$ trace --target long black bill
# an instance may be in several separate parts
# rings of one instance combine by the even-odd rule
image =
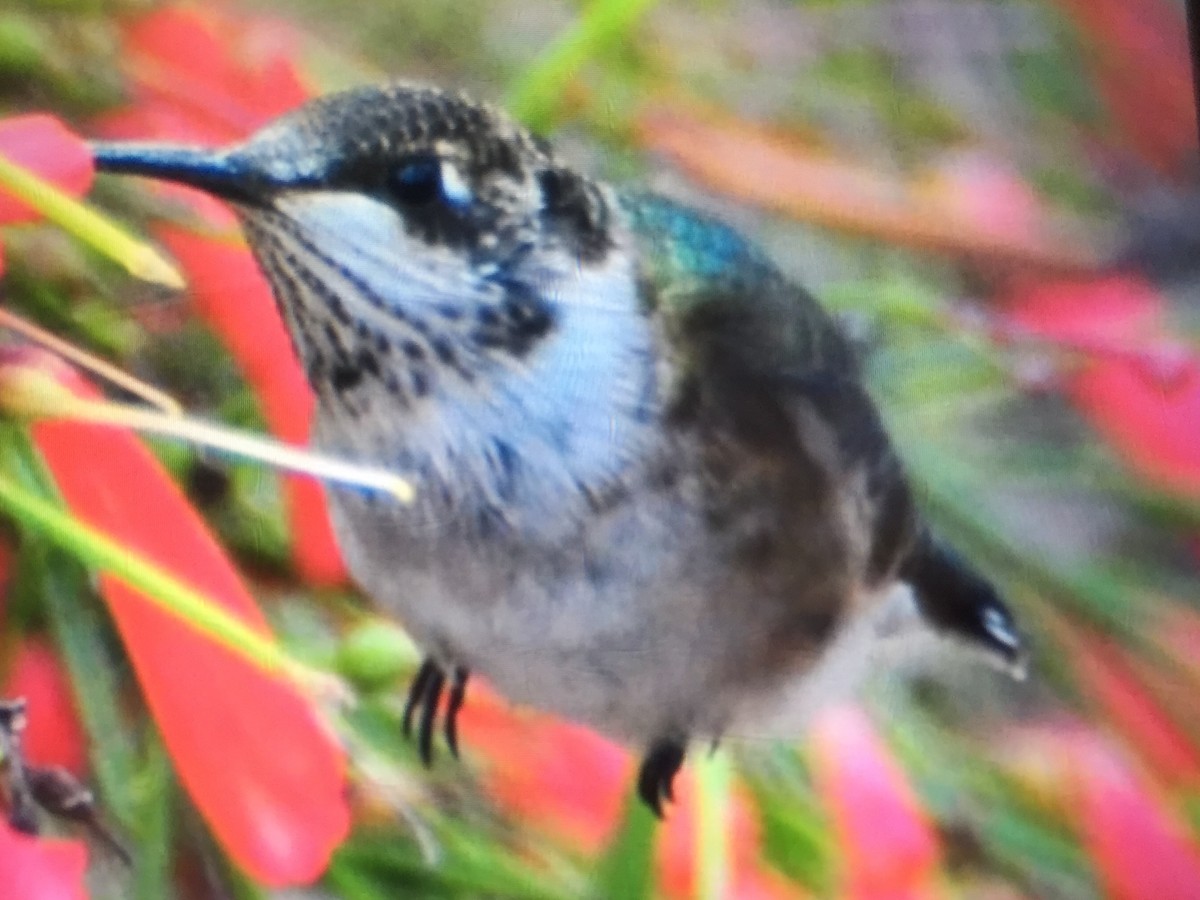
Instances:
[[[97,169],[106,172],[149,177],[191,186],[227,200],[244,203],[254,203],[267,193],[269,186],[261,173],[249,169],[244,162],[227,150],[195,148],[168,144],[112,142],[92,142],[91,147]]]

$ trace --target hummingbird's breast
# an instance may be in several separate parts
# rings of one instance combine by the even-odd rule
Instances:
[[[336,488],[329,490],[335,533],[354,578],[436,658],[488,677],[510,698],[559,713],[623,737],[649,741],[667,733],[720,733],[748,697],[807,668],[857,593],[856,556],[838,514],[840,475],[743,439],[733,415],[745,398],[704,390],[697,410],[680,417],[681,361],[640,292],[638,264],[628,233],[615,224],[609,252],[585,263],[564,254],[531,254],[502,277],[482,277],[433,254],[405,276],[381,250],[387,224],[366,251],[329,232],[315,236],[298,226],[306,212],[259,220],[247,226],[253,244],[278,293],[318,398],[314,441],[326,451],[395,469],[416,484],[417,500],[407,508],[378,495]],[[480,339],[482,317],[515,297],[538,314],[538,338],[519,352]]]

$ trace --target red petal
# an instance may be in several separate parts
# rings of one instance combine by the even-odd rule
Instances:
[[[35,898],[39,900],[86,900],[87,896],[84,880],[87,864],[87,849],[82,841],[45,839],[18,833],[0,819],[0,870],[3,874],[3,896],[14,898]]]
[[[939,852],[936,837],[895,762],[863,713],[843,707],[820,715],[811,736],[816,787],[831,810],[844,861],[845,892],[840,895],[853,898],[920,897],[936,895]]]
[[[296,686],[271,676],[168,615],[112,576],[101,576],[101,590],[110,607],[150,707],[184,785],[222,844],[239,864],[267,885],[308,883],[319,875],[348,830],[342,752]],[[33,435],[67,503],[81,519],[156,562],[263,634],[268,632],[264,617],[201,520],[151,455],[135,438],[120,430],[80,424],[47,422],[34,426]],[[74,388],[82,382],[77,377],[67,381]]]
[[[0,696],[23,697],[28,701],[28,724],[22,735],[22,746],[29,760],[39,766],[61,766],[77,775],[83,773],[86,757],[85,741],[69,680],[52,648],[43,639],[26,638],[18,648],[10,664]]]
[[[300,578],[313,586],[335,586],[347,583],[348,574],[333,531],[323,486],[312,479],[293,476],[285,478],[284,488],[291,529],[293,563]]]
[[[1108,359],[1095,362],[1073,378],[1070,391],[1075,403],[1093,425],[1128,463],[1144,477],[1165,489],[1200,497],[1200,360],[1194,357],[1181,362],[1168,379],[1161,378],[1147,363],[1132,359]]]
[[[1096,83],[1126,141],[1148,161],[1164,172],[1177,174],[1190,165],[1194,154],[1196,126],[1186,28],[1181,9],[1176,4],[1160,0],[1058,0],[1092,45],[1083,56],[1095,75]]]
[[[225,142],[244,137],[260,125],[308,99],[309,95],[288,56],[294,52],[294,41],[280,42],[276,35],[289,33],[289,24],[276,20],[225,16],[211,9],[170,7],[147,15],[128,29],[125,45],[127,61],[140,101],[163,102],[177,109],[198,128]],[[181,134],[163,133],[156,136],[180,138]]]
[[[205,7],[168,7],[145,16],[127,30],[125,48],[138,101],[131,109],[105,118],[100,128],[115,137],[159,137],[203,143],[225,143],[242,137],[270,119],[302,103],[310,96],[291,60],[299,44],[296,31],[283,20],[238,16]],[[308,440],[314,401],[268,288],[245,246],[164,224],[157,231],[187,272],[198,310],[228,346],[261,401],[272,433],[285,441],[304,445]],[[294,563],[299,574],[311,584],[340,585],[348,579],[328,516],[322,487],[311,479],[287,477],[284,490],[292,531]],[[218,232],[236,233],[236,220],[222,204],[195,192],[171,192],[182,197]]]
[[[475,680],[460,717],[463,740],[487,758],[484,780],[491,796],[515,814],[585,852],[594,853],[607,841],[618,821],[632,771],[628,754],[616,745],[585,728],[542,715],[515,710]]]
[[[1097,739],[1076,741],[1071,768],[1079,798],[1075,808],[1089,851],[1101,874],[1107,896],[1117,900],[1140,900],[1145,897],[1160,900],[1189,900],[1200,896],[1200,856],[1178,821],[1152,797],[1122,762]]]
[[[1124,660],[1121,649],[1105,638],[1082,636],[1080,640],[1072,643],[1070,657],[1086,688],[1091,692],[1115,725],[1144,759],[1150,768],[1167,783],[1175,785],[1200,785],[1200,753],[1187,736],[1159,705]]]
[[[729,890],[729,896],[742,900],[798,900],[810,896],[802,887],[789,881],[775,872],[759,868],[752,868],[734,874]]]
[[[307,444],[315,401],[280,317],[270,289],[247,248],[239,241],[231,242],[175,226],[162,225],[156,230],[187,274],[197,310],[222,339],[263,404],[264,415],[273,434],[289,443]],[[325,585],[344,583],[347,577],[328,516],[322,487],[311,479],[288,476],[285,487],[293,538],[293,554],[298,572],[310,583]],[[214,200],[189,192],[207,221],[218,229],[232,229],[235,223],[229,211]]]
[[[1071,343],[1110,339],[1128,342],[1131,338],[1154,333],[1166,307],[1159,292],[1148,282],[1135,276],[1118,275],[1100,279],[1042,282],[1027,286],[1008,300],[1008,319],[1032,335]]]
[[[1077,408],[1139,474],[1168,490],[1200,495],[1200,358],[1170,342],[1163,326],[1165,304],[1159,292],[1147,282],[1134,276],[1115,276],[1103,279],[1045,284],[1021,292],[1010,304],[1006,320],[1027,333],[1058,341],[1089,353],[1085,366],[1071,378],[1070,392]]]
[[[94,176],[92,157],[87,145],[54,117],[42,114],[32,114],[0,120],[0,155],[32,171],[73,196],[81,196],[89,190]],[[35,221],[40,217],[36,211],[0,190],[0,223]]]
[[[180,107],[175,102],[152,97],[139,100],[136,105],[105,114],[95,121],[94,126],[97,133],[111,139],[136,140],[161,139],[199,145],[223,145],[230,141],[229,129],[226,125],[212,122]]]

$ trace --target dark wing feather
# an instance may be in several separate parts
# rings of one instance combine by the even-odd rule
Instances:
[[[990,583],[923,527],[902,466],[892,447],[875,406],[863,386],[852,347],[829,316],[809,294],[785,278],[767,258],[726,224],[663,198],[643,195],[622,198],[638,237],[648,313],[657,316],[681,374],[676,405],[682,418],[705,416],[744,447],[787,462],[794,483],[811,480],[817,493],[851,497],[863,546],[861,580],[868,585],[881,585],[897,575],[911,584],[923,615],[933,626],[984,649],[1011,665],[1019,664],[1023,650],[1014,617]],[[805,515],[831,507],[816,500]]]
[[[829,315],[811,296],[781,274],[767,258],[724,223],[661,198],[642,196],[625,201],[639,236],[647,294],[681,370],[679,408],[687,412],[702,399],[710,417],[718,419],[747,446],[790,458],[799,478],[828,479],[827,490],[856,490],[857,526],[866,532],[854,541],[866,547],[860,579],[873,585],[890,578],[911,546],[918,526],[903,469],[894,453],[874,405],[862,385],[853,348]]]

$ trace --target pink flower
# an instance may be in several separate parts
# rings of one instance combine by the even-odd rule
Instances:
[[[1085,843],[1100,873],[1107,896],[1117,900],[1190,900],[1200,895],[1200,855],[1181,823],[1156,799],[1115,753],[1098,740],[1084,738],[1073,743],[1070,774],[1077,800],[1073,806]]]
[[[0,156],[33,172],[74,196],[80,196],[90,189],[94,173],[91,156],[86,144],[50,115],[31,114],[0,120]],[[35,221],[38,214],[21,201],[8,195],[0,187],[0,225]],[[0,243],[0,272],[3,272],[3,247]]]
[[[87,849],[82,841],[45,839],[18,833],[0,819],[0,870],[3,880],[3,896],[14,898],[35,898],[39,900],[86,900],[87,896],[84,881],[87,864]]]
[[[1134,471],[1161,489],[1200,497],[1200,357],[1172,340],[1163,323],[1164,301],[1150,284],[1134,276],[1114,276],[1091,280],[1046,283],[1016,292],[1004,317],[1012,335],[1048,339],[1077,354],[1079,361],[1067,380],[1067,390],[1078,410]]]
[[[842,896],[856,900],[912,900],[939,896],[939,848],[936,836],[899,768],[863,713],[853,708],[837,708],[821,715],[813,729],[811,742],[816,788],[830,810],[843,859]]]

